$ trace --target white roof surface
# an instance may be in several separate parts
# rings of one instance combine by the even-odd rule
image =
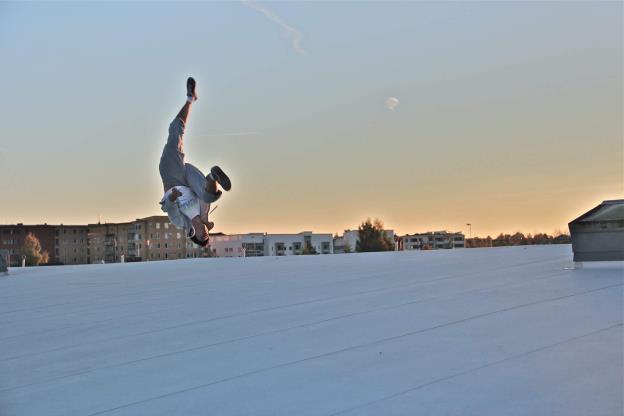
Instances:
[[[0,415],[388,415],[618,415],[623,413],[623,270],[619,268],[588,268],[571,270],[571,246],[554,246],[289,257],[202,259],[146,263],[12,269],[12,275],[0,279]]]

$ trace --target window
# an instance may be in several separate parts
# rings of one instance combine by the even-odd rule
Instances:
[[[164,228],[167,229],[169,228],[169,223],[164,223]]]
[[[165,243],[164,246],[165,249],[169,248],[168,247],[168,243]]]
[[[160,223],[156,223],[156,228],[159,229],[160,229]]]
[[[161,248],[160,243],[157,244],[157,245],[158,250],[159,249]]]
[[[177,239],[181,239],[181,234],[179,233],[176,234]]]

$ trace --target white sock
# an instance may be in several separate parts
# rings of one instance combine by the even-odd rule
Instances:
[[[191,96],[187,96],[187,102],[194,102],[195,99]]]

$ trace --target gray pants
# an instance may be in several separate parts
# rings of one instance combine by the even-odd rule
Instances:
[[[191,164],[185,162],[185,156],[183,150],[183,138],[185,127],[184,123],[177,117],[170,123],[168,138],[161,157],[159,165],[159,170],[165,191],[175,186],[187,186],[197,195],[200,200],[208,204],[217,200],[217,196],[206,191],[207,180],[204,174],[196,167]]]

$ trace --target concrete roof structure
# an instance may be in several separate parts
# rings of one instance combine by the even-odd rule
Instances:
[[[569,223],[574,260],[578,262],[591,261],[624,261],[624,199],[618,200],[607,200]]]
[[[40,415],[410,415],[621,415],[623,411],[622,266],[573,269],[570,245],[284,257],[200,259],[161,262],[12,269],[9,277],[0,277],[0,412],[3,416]]]

